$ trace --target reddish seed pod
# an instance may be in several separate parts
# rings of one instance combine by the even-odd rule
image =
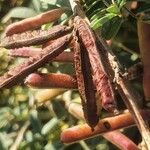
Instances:
[[[21,47],[23,48],[19,48],[11,49],[9,51],[9,55],[11,56],[18,57],[22,57],[26,58],[31,57],[35,57],[36,55],[40,55],[40,54],[42,50],[41,48],[29,47]]]
[[[10,48],[15,48],[25,46],[35,45],[39,45],[43,43],[43,42],[47,42],[48,40],[52,40],[64,35],[68,33],[69,31],[70,33],[71,28],[67,26],[59,25],[57,25],[53,27],[48,30],[40,30],[28,31],[10,36],[4,37],[1,41],[0,45],[1,47]]]
[[[34,57],[37,55],[40,55],[42,53],[42,49],[41,48],[29,47],[21,47],[23,48],[11,49],[10,49],[8,54],[11,56],[16,57],[21,57],[25,58]],[[68,62],[73,63],[73,52],[64,52],[60,54],[60,55],[53,59],[53,61],[62,62]]]
[[[44,24],[50,22],[57,20],[62,14],[65,11],[61,8],[57,9],[54,9],[47,12],[41,14],[34,17],[28,18],[18,22],[16,22],[12,24],[7,27],[4,33],[4,35],[9,36],[13,35],[14,34],[20,33],[28,30],[32,30],[39,27]]]
[[[72,89],[76,89],[77,87],[77,83],[75,77],[65,74],[57,74],[53,73],[47,74],[41,74],[34,73],[30,74],[27,78],[26,77],[25,84],[31,87],[40,88],[47,88],[45,89],[52,88],[61,88]]]
[[[77,15],[74,19],[74,25],[75,27],[78,32],[80,41],[83,46],[87,50],[89,59],[90,59],[92,73],[95,86],[98,93],[101,98],[102,103],[102,107],[109,111],[113,111],[116,109],[116,105],[114,95],[113,89],[108,77],[108,76],[103,66],[103,61],[101,60],[101,56],[100,51],[97,46],[97,44],[94,33],[87,23],[83,19],[78,16]]]
[[[39,68],[43,66],[46,63],[50,61],[55,57],[57,56],[65,50],[63,49],[66,49],[71,38],[71,35],[68,35],[64,36],[55,40],[54,41],[51,45],[42,50],[42,51],[41,55],[36,56],[28,59],[28,60],[23,63],[19,65],[14,68],[10,69],[5,75],[0,78],[0,88],[10,88],[10,87],[19,83],[23,81],[21,80],[24,78],[35,71]]]

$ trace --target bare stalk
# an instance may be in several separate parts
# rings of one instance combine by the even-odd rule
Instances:
[[[10,150],[17,150],[23,138],[24,134],[26,131],[30,123],[29,122],[28,120],[26,123],[25,121],[25,123],[22,127],[18,133],[18,134],[15,141],[11,147],[10,146]]]

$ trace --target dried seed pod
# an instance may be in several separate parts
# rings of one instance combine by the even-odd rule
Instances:
[[[15,35],[4,37],[1,41],[0,47],[1,45],[1,47],[10,48],[15,48],[24,46],[35,45],[37,44],[38,45],[49,40],[55,39],[61,36],[66,34],[67,33],[71,30],[71,28],[66,26],[61,25],[57,25],[53,27],[48,30],[41,30],[27,31],[23,33],[17,34],[13,34]]]
[[[11,56],[16,57],[21,57],[25,58],[34,57],[37,55],[40,55],[42,53],[42,49],[41,48],[29,47],[21,47],[23,48],[10,49],[8,54]],[[72,63],[73,61],[73,52],[64,52],[60,54],[60,55],[53,59],[53,61],[62,62],[68,62]]]
[[[74,48],[74,58],[76,74],[78,86],[78,89],[81,97],[82,103],[83,108],[84,116],[88,124],[92,129],[95,127],[99,120],[98,111],[99,109],[97,105],[95,93],[92,77],[90,60],[89,59],[86,49],[83,48],[83,46],[80,50],[80,46],[77,41],[75,41]]]
[[[20,48],[10,49],[8,54],[11,56],[16,57],[21,57],[26,58],[31,57],[35,57],[35,56],[40,54],[42,50],[41,48],[29,47],[22,47]]]
[[[67,35],[65,36],[64,36],[55,40],[54,41],[52,44],[44,49],[43,50],[41,54],[41,55],[36,56],[28,59],[28,60],[23,63],[19,65],[14,68],[10,69],[5,75],[0,78],[0,88],[7,87],[5,88],[10,88],[12,86],[21,82],[22,82],[22,79],[26,77],[28,75],[44,65],[46,63],[50,61],[55,57],[57,56],[64,51],[65,48],[67,48],[67,46],[70,40],[71,35]]]
[[[23,21],[16,22],[12,24],[7,27],[4,33],[6,36],[10,36],[14,34],[23,32],[28,30],[32,30],[38,27],[39,27],[44,24],[50,22],[57,20],[62,14],[64,12],[62,8],[57,9],[51,10],[49,11],[36,16],[22,20]]]
[[[89,59],[91,64],[91,68],[93,77],[93,81],[95,85],[97,91],[99,95],[100,96],[101,96],[102,103],[102,107],[109,111],[113,111],[116,109],[116,105],[114,95],[113,89],[108,77],[108,76],[104,69],[102,59],[101,61],[100,51],[97,46],[97,44],[94,33],[85,20],[84,20],[78,16],[77,15],[74,19],[74,26],[75,28],[78,32],[79,39],[84,48],[87,50]]]

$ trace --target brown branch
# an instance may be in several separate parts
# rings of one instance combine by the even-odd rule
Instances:
[[[146,124],[146,120],[143,119],[139,111],[138,105],[137,105],[136,101],[139,100],[140,100],[137,93],[136,95],[130,86],[127,82],[128,81],[124,81],[124,79],[120,79],[118,82],[118,87],[117,85],[120,95],[121,93],[122,99],[123,97],[124,102],[132,115],[133,115],[138,128],[139,128],[139,131],[141,131],[141,135],[147,144],[147,147],[150,148],[149,146],[150,142],[149,140],[150,140],[149,126]]]
[[[76,89],[77,87],[77,85],[76,78],[72,76],[65,74],[57,74],[53,73],[49,74],[41,74],[33,73],[31,74],[26,78],[25,83],[27,86],[37,88],[58,88],[71,89],[69,88],[73,89]]]

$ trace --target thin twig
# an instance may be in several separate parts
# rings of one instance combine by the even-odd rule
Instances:
[[[18,137],[17,135],[16,139],[14,143],[10,148],[10,150],[17,150],[23,138],[25,132],[30,124],[29,121],[26,121],[24,125],[22,127],[18,133]]]
[[[139,59],[141,57],[140,54],[131,49],[130,49],[123,44],[119,42],[115,41],[113,41],[113,44],[127,52],[131,54],[134,54],[138,56]]]

